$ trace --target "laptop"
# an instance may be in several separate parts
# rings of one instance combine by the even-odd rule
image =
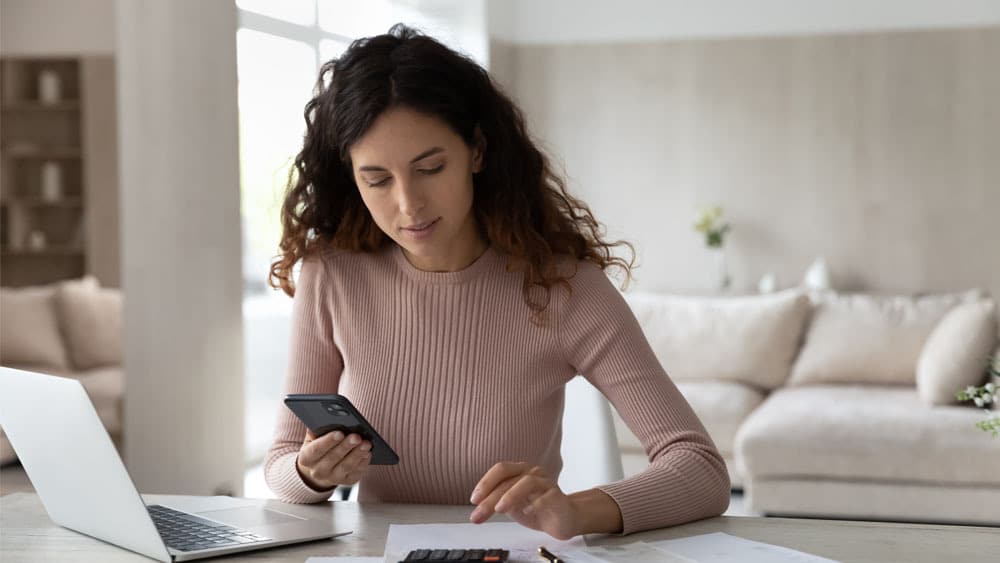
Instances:
[[[145,505],[83,387],[78,380],[0,367],[0,425],[8,437],[50,518],[59,525],[160,561],[186,561],[344,535],[351,532],[335,530],[330,518],[311,519],[260,506],[247,500],[227,497],[184,497],[167,505]]]

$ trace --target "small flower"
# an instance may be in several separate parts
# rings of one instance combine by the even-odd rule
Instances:
[[[964,391],[965,395],[966,395],[970,397],[974,396],[977,390],[977,388],[973,386],[967,386]]]
[[[993,396],[989,394],[984,394],[980,397],[984,403],[985,404],[989,404],[993,402]]]
[[[987,392],[993,394],[996,390],[996,386],[991,382],[990,382],[985,385],[985,389]]]
[[[976,406],[979,407],[983,407],[984,403],[983,399],[979,397],[975,397],[973,400]]]

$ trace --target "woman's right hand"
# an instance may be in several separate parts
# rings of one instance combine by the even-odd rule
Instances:
[[[326,491],[340,485],[352,485],[358,482],[368,468],[371,458],[371,443],[355,433],[345,436],[341,431],[334,431],[317,438],[308,430],[305,439],[296,460],[297,469],[306,484],[311,488],[318,491]]]

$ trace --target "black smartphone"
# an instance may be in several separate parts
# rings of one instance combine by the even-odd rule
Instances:
[[[316,437],[338,429],[346,435],[353,433],[361,436],[372,443],[372,457],[370,463],[374,465],[394,465],[399,463],[398,456],[373,427],[349,401],[346,397],[336,394],[288,394],[284,400],[286,405],[307,427]]]

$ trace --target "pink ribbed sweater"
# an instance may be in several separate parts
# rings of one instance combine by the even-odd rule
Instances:
[[[565,383],[581,373],[608,398],[645,447],[651,465],[638,475],[599,488],[613,498],[622,511],[625,533],[672,525],[722,513],[729,502],[729,482],[724,462],[693,411],[660,366],[627,304],[601,270],[591,263],[580,262],[571,281],[572,293],[554,287],[544,326],[533,325],[522,292],[522,274],[505,271],[506,260],[491,248],[463,271],[440,273],[421,271],[411,265],[398,246],[375,254],[332,252],[303,262],[294,300],[290,366],[286,384],[286,393],[341,393],[350,399],[401,457],[397,466],[372,466],[360,484],[360,501],[450,504],[468,504],[472,488],[492,465],[501,461],[523,461],[542,466],[556,479],[561,469],[560,444]],[[265,459],[266,482],[285,501],[304,503],[325,501],[332,493],[314,491],[303,482],[294,463],[307,429],[282,405],[273,445]]]

